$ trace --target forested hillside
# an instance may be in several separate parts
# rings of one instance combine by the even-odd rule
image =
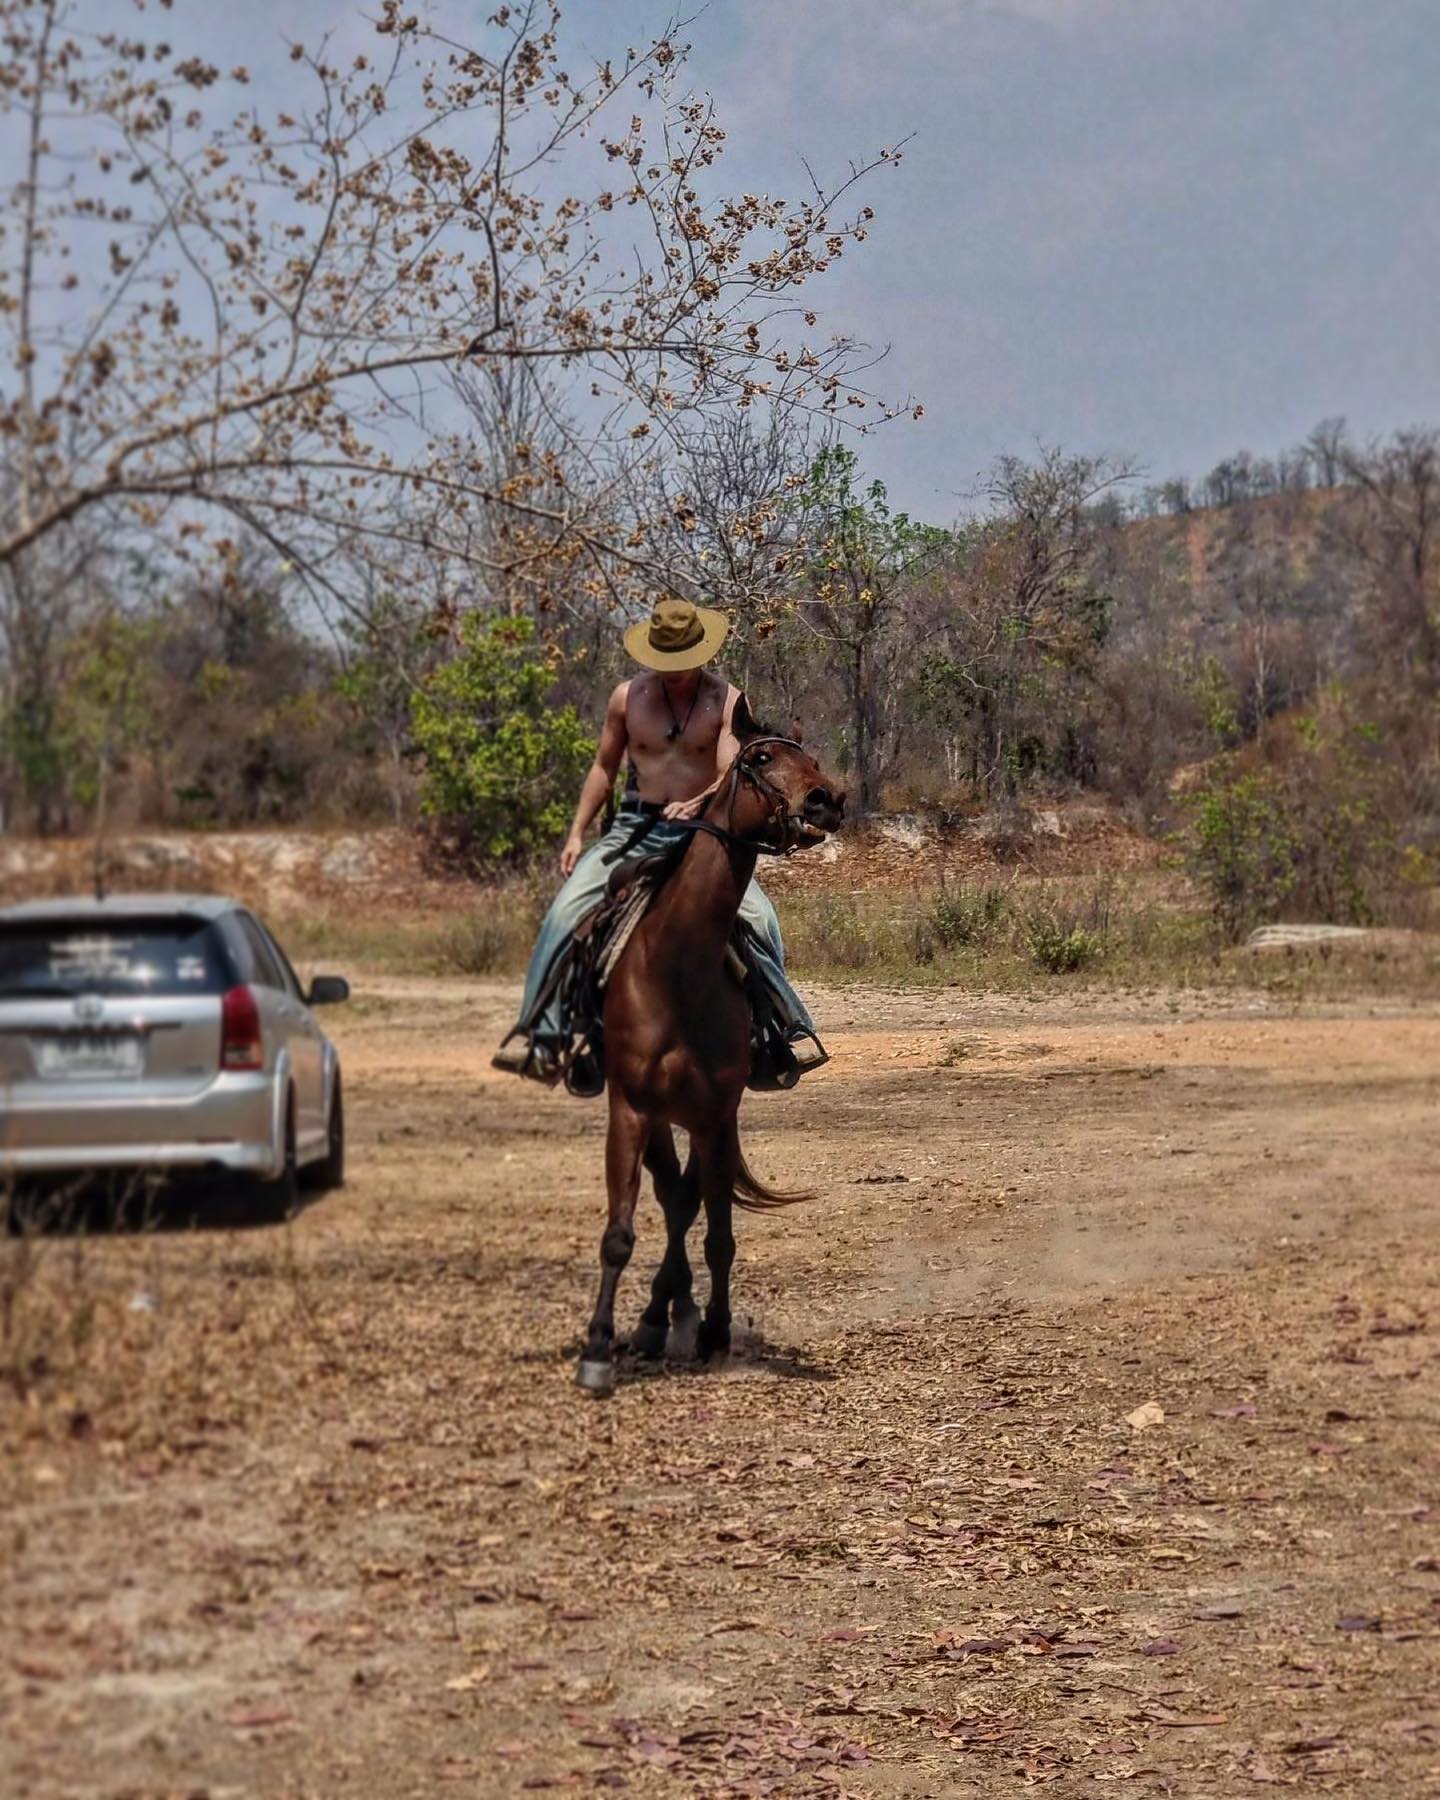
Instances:
[[[1332,425],[1273,465],[1237,457],[1200,483],[1142,488],[1126,463],[1053,451],[997,462],[960,523],[928,524],[894,511],[853,448],[726,427],[692,446],[690,498],[670,499],[647,551],[678,590],[727,605],[736,623],[726,662],[763,717],[816,743],[847,776],[855,812],[923,808],[943,814],[1091,793],[1106,796],[1146,830],[1185,829],[1216,880],[1277,886],[1298,905],[1318,880],[1327,909],[1361,915],[1398,869],[1428,875],[1440,811],[1437,738],[1440,439],[1420,430],[1361,448]],[[251,543],[184,584],[135,566],[122,592],[70,598],[37,659],[26,664],[12,614],[3,797],[11,826],[56,833],[88,828],[104,780],[112,821],[198,828],[386,822],[454,832],[478,865],[541,847],[562,824],[608,686],[625,672],[618,629],[646,599],[582,580],[449,597],[420,588],[327,621],[303,605],[267,546]]]
[[[1227,924],[1282,903],[1372,912],[1399,879],[1426,880],[1437,826],[1440,436],[1423,428],[1360,444],[1334,419],[1279,455],[1236,454],[1196,477],[1147,482],[1137,463],[1084,446],[999,456],[978,482],[956,469],[944,517],[909,516],[873,477],[877,431],[925,433],[923,404],[874,390],[875,355],[820,317],[827,272],[862,250],[901,152],[873,148],[786,198],[725,187],[726,131],[684,73],[685,47],[668,34],[587,67],[553,10],[502,8],[463,53],[429,18],[386,3],[349,63],[327,42],[268,49],[262,102],[247,66],[225,69],[138,19],[130,37],[83,32],[70,14],[11,0],[6,111],[27,151],[0,270],[0,328],[10,345],[0,412],[0,812],[11,833],[383,823],[422,830],[458,864],[484,871],[543,851],[563,823],[607,688],[623,671],[619,630],[671,591],[723,609],[733,623],[725,664],[770,723],[799,730],[845,775],[853,817],[888,808],[997,809],[1080,791],[1104,797],[1149,831],[1181,830]]]

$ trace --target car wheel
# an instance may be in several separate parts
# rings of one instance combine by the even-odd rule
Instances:
[[[330,1109],[326,1154],[318,1161],[309,1165],[302,1171],[301,1180],[305,1187],[316,1192],[332,1191],[343,1187],[345,1179],[345,1138],[343,1096],[339,1074],[337,1070]]]
[[[288,1219],[298,1207],[299,1192],[294,1098],[293,1091],[287,1096],[284,1145],[284,1158],[281,1173],[273,1179],[259,1182],[253,1191],[252,1212],[260,1222],[281,1223]]]

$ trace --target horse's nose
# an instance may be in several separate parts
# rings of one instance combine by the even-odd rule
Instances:
[[[844,812],[845,796],[823,786],[815,786],[807,794],[803,810],[807,821],[828,831],[836,829],[840,823]]]

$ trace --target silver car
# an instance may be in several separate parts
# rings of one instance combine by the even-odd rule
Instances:
[[[320,976],[303,992],[287,959],[264,925],[243,906],[215,897],[143,895],[91,900],[53,900],[0,910],[0,1181],[11,1188],[29,1179],[106,1172],[224,1171],[250,1178],[258,1211],[279,1218],[294,1209],[299,1185],[336,1188],[344,1178],[344,1119],[339,1058],[309,1009],[349,998],[347,982]]]

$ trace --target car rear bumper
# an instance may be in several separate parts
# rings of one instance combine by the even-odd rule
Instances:
[[[196,1170],[215,1167],[234,1172],[269,1176],[274,1173],[274,1152],[269,1144],[208,1142],[192,1144],[161,1143],[92,1146],[80,1151],[68,1148],[33,1148],[0,1151],[0,1175],[88,1174],[112,1170]]]
[[[196,1169],[210,1166],[267,1176],[276,1173],[278,1134],[274,1081],[267,1075],[226,1074],[193,1095],[94,1099],[60,1094],[9,1103],[0,1095],[0,1176],[82,1173],[113,1169]]]

